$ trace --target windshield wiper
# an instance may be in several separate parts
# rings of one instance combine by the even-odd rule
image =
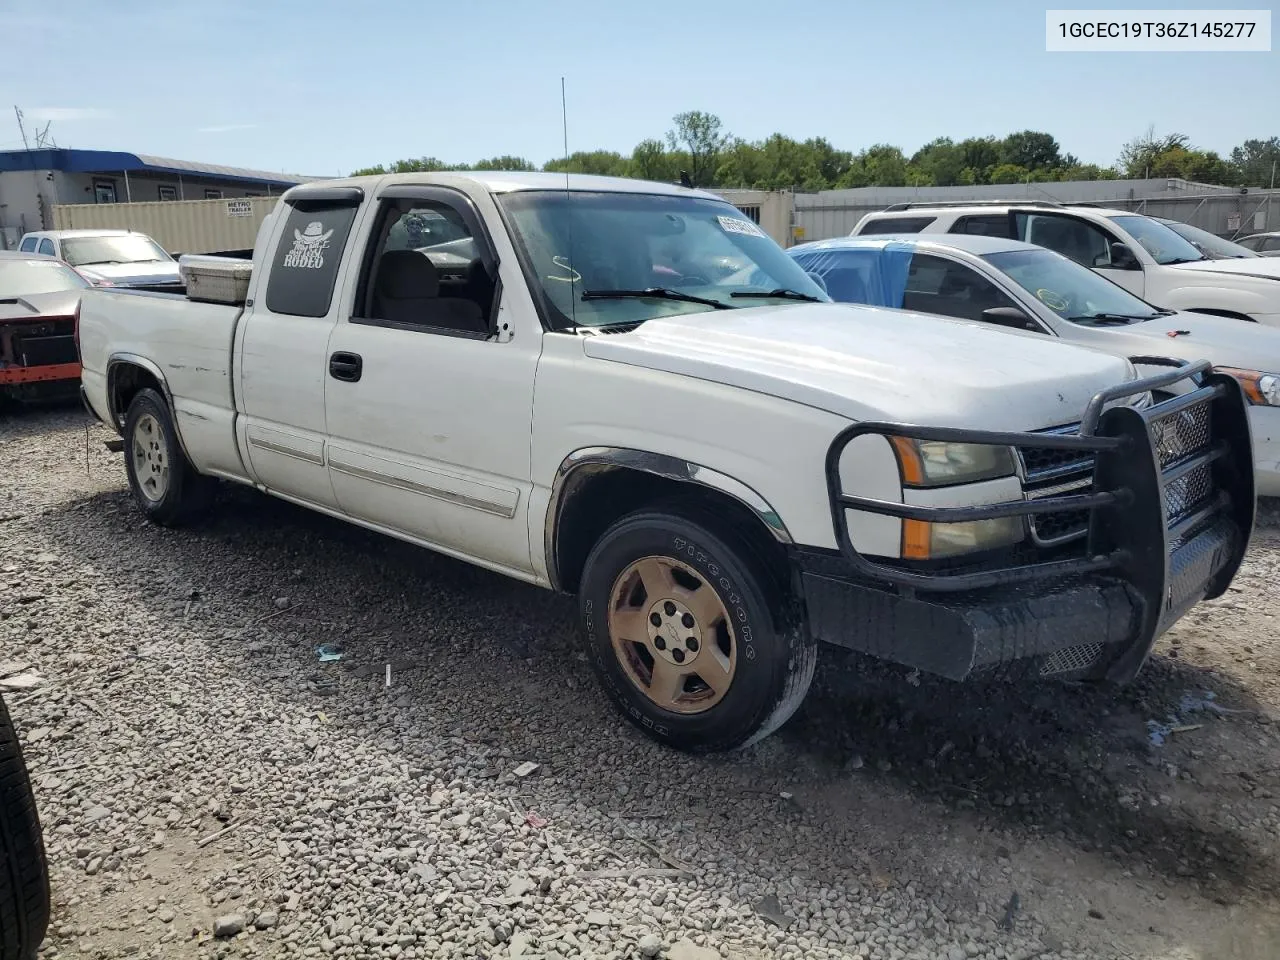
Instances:
[[[653,287],[641,289],[609,289],[584,291],[581,300],[614,299],[662,299],[706,305],[716,309],[733,309],[730,305],[715,299],[696,296],[661,287]]]
[[[1162,310],[1150,315],[1134,315],[1103,312],[1088,315],[1072,316],[1067,319],[1075,322],[1090,321],[1113,322],[1127,325],[1132,323],[1146,321],[1159,316],[1168,316],[1174,312]]]
[[[797,300],[809,302],[824,302],[818,297],[785,288],[779,288],[769,291],[738,291],[731,294],[732,298],[780,298]]]
[[[1203,256],[1198,258],[1179,258],[1164,262],[1162,265],[1177,265],[1196,262],[1201,262],[1210,258]]]

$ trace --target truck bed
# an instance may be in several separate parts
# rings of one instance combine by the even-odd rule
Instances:
[[[85,292],[81,302],[79,326],[83,385],[93,408],[105,416],[108,410],[108,374],[112,361],[143,358],[158,367],[172,394],[178,429],[194,464],[199,471],[239,477],[244,474],[235,444],[231,360],[234,335],[243,307],[192,301],[181,295],[95,288]]]

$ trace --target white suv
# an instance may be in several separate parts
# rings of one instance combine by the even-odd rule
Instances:
[[[1209,259],[1192,244],[1153,218],[1121,210],[1040,202],[932,204],[922,203],[897,204],[861,218],[851,235],[924,233],[981,234],[1025,241],[1053,250],[1092,268],[1146,301],[1169,309],[1195,311],[1280,326],[1280,258]]]

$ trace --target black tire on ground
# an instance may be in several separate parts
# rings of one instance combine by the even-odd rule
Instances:
[[[154,389],[144,388],[135,395],[127,411],[123,438],[126,469],[131,492],[136,503],[149,520],[164,526],[179,526],[193,519],[207,508],[212,498],[213,480],[197,473],[185,456],[177,436],[171,413],[163,397]]]
[[[0,698],[0,960],[33,960],[45,935],[49,921],[50,899],[47,863],[39,821],[22,752],[4,702]]]
[[[676,508],[641,511],[620,519],[601,536],[586,560],[578,597],[586,651],[603,685],[623,715],[651,738],[678,749],[701,753],[729,750],[750,745],[772,734],[798,709],[811,683],[816,662],[816,643],[787,608],[783,589],[730,526],[702,512]],[[730,624],[736,660],[727,689],[716,703],[699,676],[680,682],[678,700],[690,700],[706,694],[715,704],[694,713],[664,708],[644,688],[657,683],[654,667],[661,650],[673,656],[680,639],[650,636],[639,643],[626,636],[619,654],[610,631],[610,606],[619,583],[635,576],[632,565],[647,558],[659,558],[659,566],[673,571],[674,599],[708,588],[714,591],[726,616],[695,653],[681,650],[684,671],[718,641],[721,652],[728,648],[723,627]],[[631,608],[653,623],[663,597],[651,597],[646,585],[634,588],[619,587]],[[694,587],[687,574],[701,582]]]

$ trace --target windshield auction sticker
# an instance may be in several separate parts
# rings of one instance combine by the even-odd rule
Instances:
[[[1270,10],[1155,10],[1046,10],[1046,50],[1051,52],[1267,52],[1272,50]]]

